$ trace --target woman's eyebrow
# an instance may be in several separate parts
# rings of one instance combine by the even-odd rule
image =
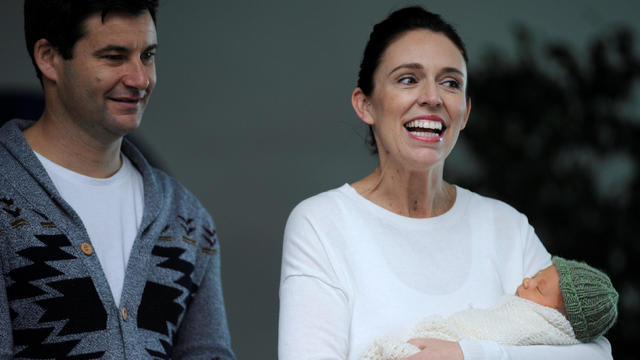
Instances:
[[[389,72],[389,75],[400,69],[406,68],[408,69],[419,70],[423,69],[423,66],[421,64],[417,63],[404,63],[406,64],[402,64],[396,67]]]
[[[390,75],[400,69],[406,69],[421,70],[425,68],[419,63],[406,63],[397,66],[390,71],[389,74]],[[441,68],[440,73],[453,73],[457,74],[463,78],[465,78],[465,74],[462,71],[455,67],[446,67],[442,69]]]
[[[460,70],[454,67],[446,67],[441,70],[440,73],[445,74],[450,73],[454,73],[460,76],[464,79],[465,78],[465,74]],[[537,276],[537,273],[536,274]]]

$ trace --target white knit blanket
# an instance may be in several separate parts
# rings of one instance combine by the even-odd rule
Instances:
[[[557,310],[511,295],[507,295],[502,298],[497,306],[487,309],[470,309],[458,312],[445,319],[440,316],[431,316],[422,321],[406,339],[382,338],[376,339],[363,356],[362,360],[392,360],[406,357],[419,352],[419,348],[405,342],[412,338],[434,338],[453,341],[459,341],[463,339],[491,340],[508,345],[535,345],[539,344],[558,345],[578,344],[571,326],[567,319]]]

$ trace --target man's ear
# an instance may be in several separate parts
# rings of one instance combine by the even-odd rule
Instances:
[[[351,99],[352,105],[358,117],[364,122],[369,125],[373,125],[374,123],[373,117],[371,116],[370,107],[371,105],[367,97],[361,89],[358,87],[353,91]]]
[[[60,54],[51,44],[47,39],[39,39],[34,45],[34,58],[35,62],[43,76],[43,82],[45,78],[55,82],[58,80],[58,68],[62,58]]]

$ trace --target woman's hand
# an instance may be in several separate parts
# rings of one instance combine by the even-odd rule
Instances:
[[[460,346],[458,342],[449,341],[429,338],[410,339],[408,342],[422,350],[418,353],[402,360],[465,360]]]

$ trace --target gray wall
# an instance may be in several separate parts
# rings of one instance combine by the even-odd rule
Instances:
[[[366,130],[351,110],[350,94],[354,86],[361,53],[371,27],[391,10],[408,3],[401,1],[189,1],[163,0],[159,15],[158,84],[138,134],[171,173],[196,194],[216,220],[222,244],[224,289],[234,348],[240,359],[276,358],[279,271],[282,233],[288,213],[296,203],[311,195],[359,179],[373,169],[375,162],[367,153],[362,140]],[[555,0],[489,2],[439,0],[420,3],[455,23],[470,49],[471,71],[487,48],[494,47],[510,51],[514,48],[513,25],[519,22],[530,27],[537,39],[564,39],[580,50],[588,38],[621,22],[634,26],[636,35],[640,35],[637,17],[640,12],[640,2],[629,0],[559,2]],[[15,89],[40,91],[23,41],[21,0],[5,0],[0,5],[0,91]],[[453,162],[464,157],[455,152]]]

